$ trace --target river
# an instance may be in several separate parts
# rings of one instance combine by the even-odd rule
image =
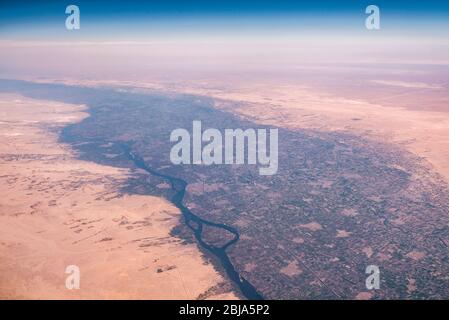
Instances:
[[[187,182],[181,179],[160,173],[149,167],[141,157],[132,152],[130,147],[125,144],[120,145],[128,158],[133,162],[135,166],[147,172],[152,175],[162,178],[168,181],[172,189],[175,193],[169,200],[180,210],[184,218],[184,222],[192,231],[200,246],[206,249],[219,259],[229,278],[237,285],[244,296],[250,300],[263,300],[263,296],[245,279],[236,271],[226,251],[232,245],[236,243],[239,239],[239,232],[234,228],[223,224],[211,222],[203,219],[191,212],[188,208],[183,205],[183,200],[186,192]],[[217,247],[207,244],[202,238],[202,233],[203,225],[213,226],[212,227],[224,229],[234,235],[234,238],[221,247]],[[191,221],[195,222],[195,227],[190,223]]]

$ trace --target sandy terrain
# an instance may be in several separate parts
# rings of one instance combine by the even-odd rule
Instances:
[[[117,189],[130,173],[127,169],[120,169],[77,160],[69,147],[57,142],[57,131],[65,124],[78,121],[87,115],[80,106],[31,99],[15,95],[0,94],[0,206],[0,298],[37,299],[94,299],[116,299],[120,298],[159,299],[235,298],[229,283],[220,275],[201,253],[195,244],[183,244],[181,239],[171,236],[170,231],[180,220],[180,212],[165,200],[156,197],[136,195],[117,197]],[[80,289],[68,290],[65,285],[68,275],[64,272],[69,264],[80,267]]]

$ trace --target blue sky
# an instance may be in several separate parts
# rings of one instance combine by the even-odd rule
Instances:
[[[101,16],[107,15],[112,16],[129,15],[136,16],[159,15],[211,15],[219,13],[228,15],[295,12],[307,12],[316,14],[326,13],[358,12],[371,3],[388,10],[403,13],[407,12],[424,13],[434,13],[449,12],[449,2],[442,0],[412,1],[398,0],[377,0],[373,1],[347,0],[341,0],[337,1],[331,0],[302,1],[294,0],[213,0],[181,0],[122,1],[116,0],[82,0],[64,1],[58,0],[44,1],[2,0],[1,5],[4,10],[0,13],[0,18],[14,20],[19,18],[59,16],[60,8],[70,4],[80,5],[85,9],[87,14]]]
[[[193,34],[255,32],[275,32],[279,31],[334,32],[360,31],[365,15],[364,11],[367,5],[375,4],[381,8],[382,24],[384,30],[416,31],[429,30],[445,35],[449,32],[449,1],[428,0],[424,1],[366,1],[348,0],[332,1],[328,0],[308,1],[282,0],[254,0],[246,1],[198,0],[180,1],[176,0],[124,1],[111,0],[107,1],[62,0],[46,1],[1,0],[0,5],[0,39],[57,39],[68,36],[83,39],[109,39],[113,38],[128,39],[161,36],[172,33]],[[68,35],[64,27],[65,17],[65,7],[71,3],[80,6],[82,27],[78,33]]]
[[[150,74],[149,70],[163,74],[170,70],[219,68],[225,70],[270,66],[289,68],[300,65],[344,64],[353,63],[372,64],[385,63],[449,65],[449,1],[428,0],[424,1],[377,1],[321,0],[311,1],[277,0],[238,1],[230,0],[193,0],[175,1],[171,0],[131,1],[60,0],[46,1],[0,0],[0,72],[47,75],[51,73],[58,76],[77,75],[110,75],[127,77],[134,73]],[[381,10],[381,30],[371,32],[365,28],[366,6],[376,4]],[[66,17],[65,8],[71,4],[79,5],[81,15],[81,29],[69,31],[65,26]]]

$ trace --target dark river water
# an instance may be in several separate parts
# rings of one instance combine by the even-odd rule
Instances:
[[[149,167],[142,158],[132,152],[128,145],[123,144],[122,147],[127,157],[139,168],[144,170],[150,174],[164,179],[168,181],[172,189],[175,193],[170,200],[183,214],[185,224],[192,230],[196,239],[201,246],[206,249],[219,259],[229,278],[238,286],[242,293],[247,299],[254,300],[263,300],[262,295],[258,293],[254,287],[236,271],[226,251],[228,247],[235,243],[239,240],[239,234],[236,229],[226,225],[207,221],[197,216],[182,204],[186,192],[187,182],[181,179],[157,172]],[[217,247],[207,244],[202,238],[202,231],[204,225],[223,229],[233,234],[234,238],[221,247]]]

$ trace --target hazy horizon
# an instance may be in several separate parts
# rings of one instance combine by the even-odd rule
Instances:
[[[268,1],[220,2],[191,1],[187,4],[177,1],[168,3],[157,1],[147,3],[124,5],[117,1],[77,2],[81,13],[81,29],[68,31],[65,27],[65,8],[69,3],[46,1],[36,4],[5,1],[0,6],[0,72],[5,75],[94,77],[106,73],[117,77],[150,72],[158,74],[180,70],[229,72],[276,67],[323,65],[362,64],[416,64],[449,65],[449,42],[445,33],[449,26],[447,5],[438,1],[432,1],[420,4],[397,1],[393,3],[378,0],[381,16],[381,30],[369,30],[365,29],[366,7],[369,3],[339,2],[338,6],[328,1],[322,1],[318,4],[306,4],[294,1],[280,1],[273,3]]]

